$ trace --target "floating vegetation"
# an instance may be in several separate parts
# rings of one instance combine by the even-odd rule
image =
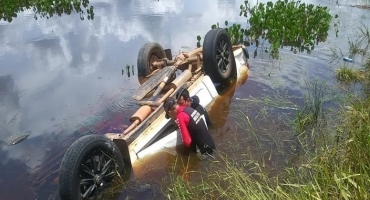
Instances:
[[[32,132],[22,132],[24,133],[20,133],[13,135],[9,136],[6,141],[6,143],[8,146],[15,145],[25,140],[31,133]]]
[[[360,81],[365,79],[365,72],[359,70],[355,70],[351,68],[344,66],[336,70],[336,73],[335,73],[338,80],[343,82]]]
[[[345,55],[349,55],[354,61],[361,60],[362,62],[360,66],[354,65],[352,67],[348,67],[346,63],[338,69],[337,69],[335,74],[338,80],[346,83],[351,82],[360,82],[364,88],[366,90],[368,90],[370,73],[370,30],[368,26],[362,24],[356,29],[357,37],[350,38],[348,42],[349,49],[347,53],[343,53],[341,49],[331,49],[332,53],[330,56],[330,63],[338,64],[341,60],[340,58]]]
[[[369,82],[370,60],[370,30],[366,27],[359,27],[360,35],[349,42],[349,52],[345,54],[356,60],[362,60],[362,70],[357,70],[346,66],[336,71],[337,78],[345,81],[352,80],[360,80],[358,86],[363,90],[356,90],[357,93],[344,91],[345,101],[338,102],[344,109],[336,107],[332,110],[327,110],[323,103],[328,92],[328,88],[316,82],[309,86],[303,106],[299,111],[293,124],[293,130],[297,133],[294,139],[298,141],[301,151],[294,149],[290,153],[294,156],[290,159],[276,161],[282,163],[285,168],[279,169],[277,175],[270,175],[271,167],[265,167],[265,163],[275,161],[271,156],[263,157],[269,149],[263,149],[258,152],[253,152],[239,140],[234,142],[230,147],[238,146],[245,149],[238,158],[234,159],[234,155],[221,156],[217,163],[212,163],[213,171],[207,169],[206,173],[200,172],[193,172],[201,181],[193,182],[171,174],[170,180],[171,184],[164,193],[169,199],[282,199],[369,199],[370,175],[370,154],[369,147],[370,139],[369,135],[370,129],[370,86]],[[284,141],[284,147],[290,146],[292,140]],[[274,133],[279,140],[282,134]],[[342,61],[343,55],[336,56]],[[261,157],[256,159],[256,155]],[[217,165],[222,167],[213,167]]]
[[[252,7],[249,2],[245,1],[240,7],[240,16],[244,16],[247,20],[248,26],[244,28],[239,24],[236,23],[229,26],[229,22],[225,21],[226,30],[231,40],[232,44],[242,44],[249,46],[255,44],[256,48],[254,52],[254,57],[257,57],[257,50],[260,45],[260,38],[263,45],[266,41],[269,45],[269,49],[264,48],[265,52],[269,52],[272,58],[279,58],[279,49],[285,47],[290,47],[294,53],[306,51],[308,54],[312,51],[318,43],[323,42],[327,39],[331,21],[333,17],[329,13],[329,9],[325,6],[315,6],[312,4],[301,3],[301,1],[285,0],[279,0],[275,2],[270,1],[266,3],[259,3]],[[210,27],[213,29],[221,27],[218,22]],[[197,35],[197,46],[200,46],[201,36]],[[338,34],[337,24],[333,24],[336,30],[336,34]],[[336,14],[334,18],[339,17]]]

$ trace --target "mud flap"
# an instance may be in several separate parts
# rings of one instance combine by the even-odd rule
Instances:
[[[125,164],[131,167],[132,167],[132,165],[130,155],[129,149],[126,141],[122,139],[113,139],[113,141],[116,145],[120,151],[121,154]]]

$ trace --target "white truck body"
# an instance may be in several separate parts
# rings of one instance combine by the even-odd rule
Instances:
[[[168,124],[172,119],[165,119],[165,114],[164,112],[146,129],[128,146],[130,154],[131,164],[133,165],[139,160],[145,157],[161,151],[165,151],[167,147],[168,148],[172,148],[178,145],[182,144],[180,133],[178,130],[174,131],[152,144],[151,144],[161,133],[162,128]],[[208,75],[202,75],[188,88],[190,96],[196,95],[200,98],[200,103],[204,108],[212,106],[211,105],[219,95],[214,84]],[[237,79],[239,80],[242,76],[248,73],[247,62],[247,58],[243,50],[240,48],[234,51],[236,65],[237,71]]]

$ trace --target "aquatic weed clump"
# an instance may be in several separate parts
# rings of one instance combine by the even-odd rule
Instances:
[[[225,21],[225,28],[231,40],[232,44],[238,44],[242,43],[248,46],[255,44],[256,48],[254,52],[254,57],[256,57],[260,41],[262,41],[262,46],[266,42],[269,47],[262,47],[264,51],[269,53],[272,58],[279,58],[279,49],[285,47],[290,47],[290,50],[295,53],[305,51],[309,53],[314,50],[315,46],[322,42],[326,41],[330,27],[332,19],[338,17],[338,15],[332,16],[329,12],[328,6],[317,6],[299,1],[291,0],[278,0],[273,2],[269,1],[266,3],[257,2],[257,5],[251,6],[250,1],[245,1],[240,7],[240,11],[239,15],[246,18],[247,25],[244,29],[241,24],[235,23],[229,26],[229,22]],[[197,46],[200,47],[201,36],[197,35]],[[210,27],[213,29],[221,27],[218,22]],[[337,35],[339,31],[335,22],[334,25],[335,31]]]
[[[325,119],[323,109],[323,97],[325,88],[324,88],[323,84],[321,84],[316,81],[315,80],[310,86],[305,98],[305,102],[303,108],[299,110],[297,114],[297,118],[294,121],[294,127],[297,133],[301,133],[302,131],[306,130],[310,127],[316,125],[320,126],[321,124],[325,123]]]
[[[365,75],[364,72],[360,71],[361,70],[356,70],[352,68],[346,67],[348,66],[343,66],[336,70],[335,74],[337,78],[338,81],[345,82],[353,82],[362,81],[365,79]]]
[[[346,92],[347,97],[346,101],[342,102],[340,112],[340,118],[334,126],[320,133],[322,139],[330,142],[319,143],[314,150],[300,157],[300,162],[293,166],[287,168],[285,177],[282,186],[288,191],[301,199],[369,199],[370,177],[370,153],[369,149],[370,137],[370,85],[368,79],[370,77],[369,58],[368,60],[370,39],[369,28],[359,27],[360,32],[359,37],[349,42],[350,55],[354,57],[358,56],[362,57],[363,65],[362,71],[352,69],[345,71],[341,71],[342,75],[337,73],[337,78],[346,78],[341,80],[357,79],[361,89],[355,93]],[[337,55],[337,60],[342,57]],[[312,129],[312,133],[317,131]]]
[[[369,81],[370,73],[370,29],[365,25],[363,24],[357,28],[356,32],[357,36],[349,39],[348,44],[349,48],[347,53],[343,53],[341,49],[331,49],[332,52],[330,60],[330,63],[338,64],[342,59],[342,57],[347,56],[352,60],[352,67],[348,67],[349,63],[344,63],[344,65],[340,67],[336,70],[335,74],[338,80],[342,82],[362,82],[362,84]],[[359,61],[361,62],[360,66],[357,66]]]
[[[203,180],[199,182],[192,182],[175,176],[169,187],[169,192],[164,192],[169,199],[284,199],[288,200],[295,199],[370,199],[370,153],[369,149],[370,139],[370,86],[369,81],[360,81],[362,88],[357,94],[345,93],[346,100],[337,102],[340,106],[330,110],[324,109],[325,94],[329,93],[328,88],[316,81],[309,85],[305,100],[294,121],[293,126],[300,147],[299,151],[293,151],[292,159],[288,161],[282,161],[285,165],[279,173],[271,175],[270,169],[262,167],[261,163],[265,163],[265,158],[255,160],[258,155],[251,155],[247,148],[241,157],[233,158],[226,156],[222,156],[211,166],[212,170],[206,173],[199,173]],[[265,152],[260,152],[262,157]],[[179,191],[174,194],[174,190]]]
[[[336,128],[326,134],[337,135],[337,143],[323,145],[317,147],[315,153],[310,156],[301,158],[304,160],[297,165],[287,169],[288,176],[285,180],[284,187],[289,191],[293,192],[301,198],[310,199],[369,199],[370,177],[370,153],[369,149],[370,137],[370,98],[362,99],[353,96],[349,106],[342,110],[342,120],[338,122]]]
[[[357,80],[362,89],[355,94],[344,91],[345,101],[335,102],[340,105],[331,110],[324,109],[323,104],[328,89],[317,82],[310,85],[302,107],[291,124],[298,144],[302,148],[298,150],[293,148],[291,160],[281,162],[285,164],[284,169],[279,173],[271,175],[268,170],[261,165],[267,158],[255,159],[259,155],[251,155],[247,148],[241,157],[233,158],[226,156],[220,156],[216,163],[211,166],[212,170],[208,173],[201,173],[202,181],[196,183],[182,179],[173,179],[169,187],[171,192],[164,192],[169,199],[290,199],[370,199],[370,152],[369,148],[370,140],[370,57],[368,49],[370,45],[370,30],[364,26],[359,28],[359,36],[349,42],[349,51],[348,55],[356,61],[361,60],[362,68],[358,72],[353,68],[336,71],[338,78],[344,80]],[[174,188],[182,192],[187,192],[187,196],[180,196],[172,192]],[[342,59],[343,54],[336,58]],[[238,146],[243,146],[239,140]],[[262,158],[265,152],[260,152]],[[357,55],[363,59],[356,59]],[[294,142],[289,141],[289,145]],[[238,29],[237,25],[233,26]]]
[[[167,191],[163,192],[168,199],[184,200],[191,199],[234,199],[238,200],[247,199],[269,199],[273,194],[266,186],[270,185],[265,181],[270,181],[265,173],[262,172],[262,169],[257,162],[247,161],[238,161],[229,157],[225,153],[220,152],[218,159],[213,161],[205,173],[197,172],[196,176],[201,180],[197,182],[190,181],[181,176],[177,176],[172,172],[170,176],[170,184]],[[249,168],[249,172],[245,170]]]
[[[294,199],[368,199],[370,184],[370,153],[369,149],[370,137],[370,98],[352,97],[352,101],[347,101],[345,109],[340,109],[341,117],[335,127],[318,129],[311,127],[307,127],[308,132],[316,137],[320,136],[320,142],[316,142],[314,148],[303,148],[290,162],[286,162],[283,170],[276,174],[271,174],[270,169],[260,165],[269,158],[258,158],[247,149],[237,158],[220,152],[217,160],[210,164],[206,172],[194,171],[193,175],[198,177],[198,181],[193,181],[175,174],[171,174],[170,184],[164,193],[170,199],[285,199],[289,200]],[[308,140],[300,140],[302,146],[307,146]]]

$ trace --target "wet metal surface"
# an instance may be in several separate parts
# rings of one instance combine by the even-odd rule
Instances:
[[[1,199],[59,199],[57,192],[58,184],[58,168],[65,151],[76,138],[89,133],[119,132],[127,128],[129,118],[138,107],[131,98],[132,93],[140,85],[137,79],[136,67],[127,70],[126,65],[136,65],[137,52],[146,41],[157,41],[165,48],[171,48],[174,55],[180,50],[188,51],[196,47],[196,36],[206,34],[213,23],[226,21],[244,23],[244,19],[238,16],[241,0],[202,1],[202,7],[197,0],[185,1],[131,1],[105,0],[107,1],[90,1],[90,5],[94,6],[94,20],[80,20],[79,14],[64,15],[34,20],[32,11],[21,12],[11,23],[0,21],[0,121],[0,125],[6,128],[0,131],[0,189]],[[287,129],[286,125],[277,119],[291,116],[295,109],[288,109],[294,104],[303,104],[302,91],[310,80],[317,79],[334,82],[333,67],[327,64],[326,55],[334,47],[340,47],[346,53],[347,38],[353,36],[353,21],[369,22],[369,11],[347,6],[361,1],[339,1],[340,6],[335,6],[335,1],[323,2],[331,5],[331,12],[340,15],[339,38],[335,38],[332,29],[327,41],[315,48],[311,55],[300,53],[296,55],[286,49],[282,50],[283,60],[271,62],[266,54],[259,53],[256,59],[251,56],[251,68],[246,83],[231,90],[217,101],[210,111],[210,117],[218,125],[210,130],[219,149],[236,155],[238,151],[230,150],[230,145],[247,148],[252,153],[262,149],[272,158],[267,165],[279,168],[277,152],[287,152],[285,158],[289,158],[291,135],[280,132],[281,141],[274,140],[274,131]],[[138,199],[163,199],[158,184],[174,166],[174,160],[183,158],[174,151],[161,153],[145,160],[142,165],[133,170],[132,187],[112,199],[124,199],[127,194]],[[274,99],[274,96],[285,97],[284,109],[262,104],[260,100],[267,97]],[[16,145],[10,146],[5,145],[8,138],[15,134],[27,132],[33,133]],[[204,168],[201,162],[191,161],[191,170]],[[308,3],[324,4],[318,0],[308,1]],[[255,47],[251,46],[248,52],[253,52]],[[256,135],[262,143],[256,143]],[[251,99],[255,102],[242,99]]]

